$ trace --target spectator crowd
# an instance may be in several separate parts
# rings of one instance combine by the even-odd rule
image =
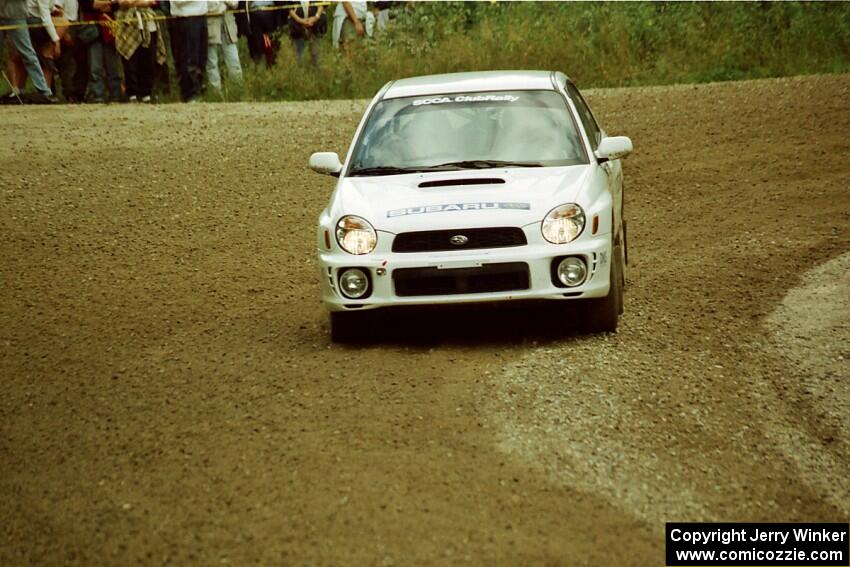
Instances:
[[[392,2],[330,2],[255,0],[0,0],[0,52],[5,51],[4,83],[9,92],[0,99],[0,103],[58,103],[61,97],[67,102],[154,102],[154,90],[169,93],[173,72],[182,102],[193,102],[207,89],[220,93],[228,83],[242,82],[243,68],[238,47],[239,38],[245,37],[249,56],[255,64],[275,66],[282,41],[288,39],[298,64],[320,68],[320,42],[330,30],[333,45],[347,55],[353,44],[388,24]]]

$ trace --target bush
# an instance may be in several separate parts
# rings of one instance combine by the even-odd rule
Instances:
[[[389,29],[357,44],[348,58],[332,48],[330,31],[322,40],[320,71],[298,66],[284,29],[280,39],[281,47],[277,63],[272,69],[251,62],[243,38],[240,47],[244,69],[244,84],[227,86],[225,100],[284,100],[369,98],[388,81],[402,77],[449,72],[501,69],[548,69],[565,71],[581,88],[718,81],[822,73],[841,73],[850,71],[850,2],[411,2],[398,5]],[[207,93],[206,100],[222,100],[219,94]],[[169,97],[176,100],[176,88]]]
[[[242,96],[246,100],[369,98],[386,82],[400,77],[449,72],[497,69],[562,69],[583,88],[731,80],[819,73],[846,72],[850,69],[850,3],[803,2],[720,3],[638,2],[632,3],[466,2],[417,2],[400,5],[389,29],[357,45],[348,59],[332,48],[329,32],[323,40],[321,72],[297,66],[285,37],[277,66],[272,69],[248,65]]]

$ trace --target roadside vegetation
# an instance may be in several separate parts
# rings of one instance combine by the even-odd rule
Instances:
[[[388,80],[409,76],[460,71],[502,69],[553,69],[565,71],[582,88],[709,82],[813,74],[850,72],[850,2],[411,2],[398,4],[389,28],[358,44],[347,58],[332,47],[330,30],[322,39],[320,71],[297,65],[285,26],[279,32],[280,49],[275,67],[251,62],[244,37],[239,43],[244,72],[243,84],[226,84],[223,95],[208,91],[205,100],[289,100],[369,98]],[[161,101],[177,101],[172,62],[170,94],[157,89]],[[5,50],[0,50],[0,66],[5,67]],[[4,80],[0,92],[8,91]]]
[[[389,29],[358,46],[348,59],[333,50],[329,34],[323,39],[321,72],[297,67],[287,37],[283,37],[278,65],[270,69],[248,63],[242,88],[228,92],[228,99],[258,100],[360,98],[371,97],[388,79],[425,74],[488,69],[556,69],[565,71],[583,88],[721,81],[850,71],[850,2],[745,2],[741,3],[613,2],[522,2],[417,2],[399,6]]]

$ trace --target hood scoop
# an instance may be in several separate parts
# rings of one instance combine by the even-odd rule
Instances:
[[[462,178],[460,179],[449,179],[426,181],[423,182],[418,185],[419,188],[448,187],[453,186],[474,185],[504,184],[505,180],[502,178]]]

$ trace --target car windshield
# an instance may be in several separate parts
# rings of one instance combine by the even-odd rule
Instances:
[[[553,91],[529,91],[487,92],[387,99],[375,104],[354,151],[348,175],[380,175],[421,171],[435,171],[497,167],[528,167],[576,165],[588,163],[576,126],[561,95]]]

